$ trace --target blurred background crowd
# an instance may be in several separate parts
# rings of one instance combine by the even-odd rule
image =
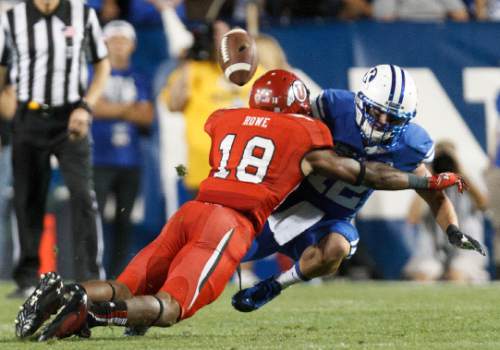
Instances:
[[[468,178],[472,189],[465,195],[449,194],[457,209],[463,230],[487,245],[490,254],[485,258],[452,249],[429,217],[428,209],[410,193],[377,193],[356,219],[362,242],[355,257],[341,268],[340,274],[348,278],[412,279],[421,281],[448,280],[479,283],[496,278],[500,259],[500,249],[495,250],[495,230],[500,229],[500,156],[497,151],[497,122],[500,115],[500,49],[498,44],[500,0],[186,0],[86,0],[98,13],[103,26],[113,72],[104,94],[94,110],[92,132],[94,143],[94,182],[104,230],[104,263],[108,277],[115,277],[134,253],[154,238],[168,217],[184,202],[194,197],[199,184],[208,172],[209,139],[203,131],[204,122],[212,111],[219,108],[245,106],[252,82],[240,88],[227,82],[215,61],[215,48],[222,35],[235,25],[245,27],[256,38],[260,63],[256,76],[269,69],[281,68],[290,69],[303,79],[314,96],[324,88],[355,88],[366,67],[382,63],[393,63],[410,68],[419,88],[420,100],[416,123],[422,123],[438,143],[433,170],[460,172]],[[72,278],[74,269],[69,252],[72,243],[65,235],[69,228],[68,192],[54,162],[53,177],[40,250],[41,271],[57,269],[68,278]],[[12,204],[8,117],[0,123],[2,144],[0,158],[0,278],[9,279],[18,251]],[[244,277],[249,284],[255,276],[285,268],[289,263],[284,257],[274,257],[245,268]],[[0,0],[0,13],[21,1]],[[188,169],[185,177],[178,177],[175,167],[182,164]]]

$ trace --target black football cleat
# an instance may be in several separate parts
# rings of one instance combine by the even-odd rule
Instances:
[[[272,300],[280,294],[282,289],[281,285],[272,277],[269,278],[258,283],[252,287],[241,290],[232,296],[232,306],[237,310],[241,312],[251,312],[260,308]]]
[[[77,284],[73,284],[66,287],[64,293],[64,301],[62,306],[53,320],[43,329],[41,334],[38,338],[38,341],[45,341],[52,338],[62,339],[74,335],[87,338],[90,337],[90,331],[87,324],[88,304],[88,298],[84,289]]]
[[[41,278],[36,288],[21,307],[15,321],[15,332],[17,337],[21,338],[25,338],[33,335],[52,314],[55,314],[62,303],[63,285],[61,276],[54,272],[50,272],[41,275]]]

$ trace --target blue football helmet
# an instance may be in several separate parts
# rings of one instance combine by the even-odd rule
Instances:
[[[417,91],[415,83],[409,73],[398,66],[385,64],[373,67],[364,75],[362,88],[356,93],[356,121],[358,125],[366,147],[372,147],[377,146],[389,150],[397,148],[399,140],[407,128],[410,120],[414,118],[416,114],[417,98]],[[379,117],[385,114],[384,121],[382,124]]]

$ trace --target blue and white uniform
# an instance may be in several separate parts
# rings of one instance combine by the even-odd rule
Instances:
[[[140,146],[140,128],[133,123],[117,119],[108,120],[100,119],[95,119],[92,125],[92,133],[94,142],[93,153],[94,166],[133,167],[139,167],[141,163]],[[108,101],[116,103],[127,103],[151,101],[150,90],[148,82],[139,74],[132,69],[127,69],[123,70],[113,70],[105,88],[103,95]]]
[[[320,241],[323,237],[333,232],[340,234],[345,237],[351,246],[349,257],[355,253],[359,239],[359,233],[351,222],[370,196],[373,190],[364,186],[354,186],[339,180],[328,179],[318,175],[310,175],[301,184],[269,218],[264,229],[254,242],[244,261],[257,260],[279,251],[297,261],[305,248]],[[416,124],[410,123],[398,142],[398,146],[389,150],[378,147],[364,148],[359,126],[356,122],[355,93],[346,90],[326,89],[313,102],[314,114],[325,122],[329,128],[334,140],[336,151],[340,155],[362,160],[383,162],[403,171],[410,172],[414,171],[420,163],[432,161],[434,154],[434,144],[425,130]]]

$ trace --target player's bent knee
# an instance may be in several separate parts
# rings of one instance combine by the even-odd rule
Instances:
[[[154,325],[160,327],[169,327],[177,323],[180,317],[180,307],[176,300],[167,293],[162,291],[161,291],[155,295],[158,301],[162,303],[160,313],[157,320]]]
[[[336,269],[343,259],[349,255],[350,249],[350,245],[348,241],[342,236],[338,234],[332,234],[328,236],[326,241],[320,243],[321,247],[322,255],[322,266],[329,266]]]

